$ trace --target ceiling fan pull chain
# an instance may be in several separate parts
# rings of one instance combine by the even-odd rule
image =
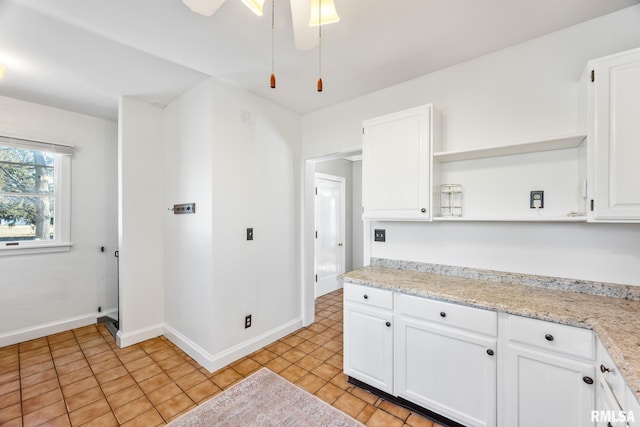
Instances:
[[[275,0],[272,0],[272,38],[272,72],[270,78],[270,87],[275,90],[276,86],[275,65]]]
[[[317,91],[322,93],[323,89],[323,84],[321,76],[322,72],[322,30],[321,32],[322,26],[322,0],[318,1],[319,15],[318,24],[319,34],[319,45],[318,49],[319,55],[319,78],[317,84]]]

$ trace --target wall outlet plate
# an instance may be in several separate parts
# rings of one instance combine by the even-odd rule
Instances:
[[[247,228],[246,231],[246,240],[253,240],[254,237],[253,228]]]
[[[544,208],[544,191],[540,190],[536,190],[538,191],[531,191],[530,194],[530,208],[532,209],[541,208],[539,209]]]
[[[386,230],[384,229],[375,229],[374,232],[374,241],[379,242],[385,242],[386,240]]]
[[[252,323],[252,315],[250,314],[245,316],[245,329],[251,327]]]

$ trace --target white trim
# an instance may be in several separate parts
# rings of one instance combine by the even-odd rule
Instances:
[[[202,366],[212,372],[214,371],[210,368],[215,357],[204,349],[168,324],[164,324],[164,336],[172,342]]]
[[[16,330],[0,334],[0,347],[2,347],[43,337],[65,331],[97,323],[97,318],[95,314],[87,314],[67,319],[46,323],[30,327]]]
[[[210,372],[214,372],[247,355],[301,328],[302,328],[302,318],[299,317],[289,322],[265,332],[258,336],[238,344],[219,353],[212,354],[203,349],[188,338],[167,324],[164,324],[165,336],[206,369]]]
[[[136,330],[130,332],[124,333],[121,330],[117,332],[116,337],[116,341],[117,345],[121,348],[127,347],[150,339],[155,338],[164,334],[164,324],[158,324]]]
[[[346,178],[339,176],[333,175],[317,172],[315,172],[315,178],[318,179],[323,179],[331,181],[339,182],[343,184],[345,184],[346,180]]]
[[[108,309],[103,309],[102,311],[97,314],[98,318],[103,317],[108,317],[112,319],[117,321],[118,319],[118,309],[119,308],[116,307]]]
[[[350,156],[362,151],[362,142],[360,144],[344,147],[339,148],[335,151],[310,152],[302,153],[301,155],[302,161],[307,160],[322,161],[335,159],[342,158],[346,156]]]
[[[22,149],[31,150],[44,151],[68,155],[72,155],[74,147],[71,145],[40,141],[31,139],[24,139],[0,135],[0,145],[8,146]]]
[[[0,257],[5,256],[23,255],[28,254],[46,253],[65,252],[69,252],[73,244],[68,242],[44,243],[33,244],[33,242],[29,241],[25,241],[16,246],[0,246]],[[32,243],[30,246],[29,243]]]
[[[55,221],[54,226],[54,240],[33,240],[0,242],[0,256],[21,255],[58,252],[66,252],[70,251],[72,245],[70,237],[71,197],[71,157],[67,155],[63,155],[59,153],[54,153],[54,177],[55,187],[53,195],[55,199],[54,214]]]

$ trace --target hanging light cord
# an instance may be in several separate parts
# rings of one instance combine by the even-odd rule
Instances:
[[[322,26],[322,13],[321,0],[318,3],[318,7],[319,11],[318,12],[319,20],[318,24],[319,32],[319,50],[318,48],[319,59],[318,63],[319,69],[319,78],[317,84],[317,91],[322,93],[323,88],[323,84],[321,74],[322,76],[322,30],[321,32]]]
[[[270,87],[274,89],[276,88],[275,65],[275,0],[272,0],[272,11],[271,9],[272,17],[272,59],[272,71],[270,79]]]

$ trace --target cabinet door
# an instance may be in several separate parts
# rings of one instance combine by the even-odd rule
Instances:
[[[596,412],[594,417],[597,427],[625,427],[628,425],[621,415],[623,414],[622,409],[606,382],[602,381],[598,381],[598,384],[596,396]]]
[[[640,121],[637,116],[640,109],[640,48],[635,50],[594,61],[590,64],[595,74],[590,93],[591,113],[589,135],[589,154],[591,199],[593,200],[593,209],[589,216],[593,220],[601,220],[633,222],[640,221],[640,169],[637,164],[640,157]]]
[[[344,371],[346,375],[353,377],[387,393],[393,393],[393,317],[390,311],[380,310],[355,304],[344,304]]]
[[[496,410],[496,340],[423,321],[400,316],[396,318],[395,383],[397,395],[467,426],[494,426]]]
[[[585,377],[594,380],[594,365],[509,343],[507,350],[506,370],[504,377],[504,395],[505,425],[513,427],[537,427],[541,426],[580,427],[592,426],[591,413],[595,405],[595,383],[589,384],[585,381]]]
[[[428,220],[430,216],[430,188],[429,181],[431,118],[431,106],[427,105],[382,117],[365,121],[363,125],[363,219],[401,219]]]

